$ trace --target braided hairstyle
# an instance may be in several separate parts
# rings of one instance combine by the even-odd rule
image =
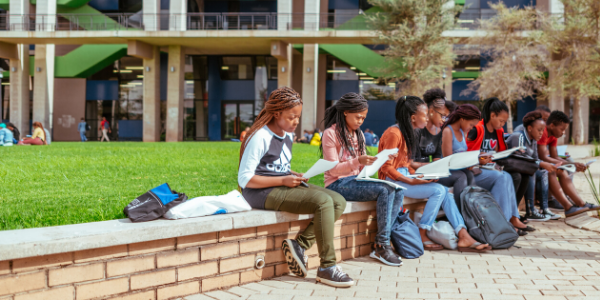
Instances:
[[[509,111],[508,106],[497,98],[496,97],[492,97],[485,100],[482,110],[484,125],[488,123],[490,121],[492,112],[496,114],[497,115],[503,111],[507,112],[508,113]]]
[[[445,106],[446,99],[446,95],[445,91],[440,88],[434,88],[426,91],[423,95],[423,99],[429,108],[433,107],[436,108],[441,108]]]
[[[407,156],[412,158],[412,154],[418,142],[415,135],[414,129],[412,125],[411,116],[416,114],[417,110],[420,105],[426,105],[426,103],[420,98],[416,96],[403,96],[397,100],[395,112],[395,116],[397,124],[404,139],[406,143],[407,149]]]
[[[326,129],[337,123],[336,130],[336,139],[339,141],[343,148],[350,152],[353,157],[356,157],[365,152],[365,143],[363,135],[359,128],[355,132],[357,136],[359,149],[357,153],[352,147],[351,142],[348,138],[349,132],[346,122],[344,112],[355,113],[368,109],[368,101],[362,96],[356,93],[351,92],[344,95],[333,105],[325,111],[325,117],[323,121]],[[323,158],[323,147],[321,143],[320,148],[320,154]]]
[[[295,90],[289,87],[282,87],[273,91],[266,102],[264,108],[261,110],[247,134],[241,146],[240,153],[240,162],[247,145],[255,133],[269,123],[273,118],[275,113],[284,111],[303,104],[301,97]]]
[[[456,123],[462,119],[469,120],[476,120],[474,119],[481,120],[481,114],[478,108],[471,104],[464,104],[459,106],[456,110],[449,115],[447,120],[442,127],[442,130],[449,125]]]

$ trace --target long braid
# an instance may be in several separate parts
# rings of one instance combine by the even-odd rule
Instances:
[[[471,104],[464,104],[459,106],[456,110],[449,115],[447,120],[444,124],[441,129],[442,130],[449,125],[453,124],[457,122],[461,119],[470,120],[476,120],[474,119],[481,120],[481,113],[477,107]]]
[[[354,113],[368,109],[368,102],[365,98],[358,94],[350,92],[344,95],[332,106],[326,110],[324,120],[325,128],[328,128],[336,124],[336,138],[343,148],[350,152],[353,157],[356,157],[366,153],[364,137],[361,130],[357,128],[356,132],[359,149],[353,149],[351,142],[348,138],[349,132],[346,122],[344,112]],[[323,146],[321,143],[319,151],[322,158],[323,156]]]
[[[418,107],[421,105],[426,105],[426,103],[420,98],[416,96],[403,96],[397,100],[395,112],[395,116],[397,124],[404,139],[406,144],[407,150],[407,156],[412,158],[412,154],[416,147],[417,143],[415,133],[412,124],[411,120],[411,116],[417,113]]]
[[[269,98],[265,103],[265,107],[260,112],[256,118],[241,146],[239,159],[240,163],[244,152],[247,145],[255,133],[266,125],[272,120],[275,113],[290,109],[298,105],[302,105],[303,103],[300,95],[293,89],[289,87],[282,87],[271,92]]]

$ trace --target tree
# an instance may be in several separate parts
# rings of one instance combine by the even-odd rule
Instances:
[[[481,21],[481,28],[485,34],[471,38],[469,43],[481,45],[481,54],[488,57],[490,61],[482,71],[477,79],[468,85],[468,89],[460,94],[469,94],[475,92],[481,99],[495,97],[507,103],[509,108],[509,118],[507,124],[508,132],[512,132],[512,121],[511,102],[535,95],[541,98],[545,95],[545,85],[544,64],[547,60],[548,53],[542,46],[542,33],[535,28],[541,16],[533,7],[527,7],[523,9],[513,8],[508,8],[501,2],[490,6],[498,13],[493,18]]]
[[[587,101],[591,97],[600,97],[600,1],[594,0],[561,0],[564,6],[564,16],[553,16],[543,23],[544,39],[545,45],[555,58],[548,62],[548,66],[558,77],[563,87],[549,87],[553,89],[563,89],[573,100],[573,122],[572,139],[577,144],[585,144],[584,137],[585,123],[582,117],[581,101]]]
[[[382,71],[386,79],[398,81],[398,92],[405,95],[422,95],[427,89],[441,85],[442,74],[445,68],[452,66],[454,56],[452,50],[453,40],[442,36],[443,32],[453,28],[456,14],[460,11],[460,7],[453,6],[453,1],[443,0],[369,0],[372,5],[380,7],[382,11],[370,14],[366,17],[370,28],[376,31],[378,37],[376,42],[387,46],[386,50],[382,53],[386,59],[387,66]]]

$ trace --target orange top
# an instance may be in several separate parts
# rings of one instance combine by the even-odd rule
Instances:
[[[392,161],[388,160],[380,169],[378,173],[379,179],[384,180],[388,177],[394,180],[398,180],[402,175],[396,170],[399,168],[406,167],[412,175],[414,173],[414,169],[410,165],[410,159],[407,154],[407,146],[400,130],[397,126],[391,126],[383,134],[380,139],[378,151],[381,152],[381,150],[399,148],[398,156]]]

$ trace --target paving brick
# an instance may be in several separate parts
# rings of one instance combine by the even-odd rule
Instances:
[[[177,239],[177,249],[183,249],[191,247],[196,247],[204,245],[213,244],[218,243],[217,232],[210,232],[212,233],[207,233],[195,235],[179,237]]]
[[[157,268],[161,268],[173,266],[180,266],[200,262],[200,254],[198,248],[192,248],[185,250],[180,250],[166,253],[156,254],[157,264]]]
[[[82,285],[76,287],[76,300],[82,300],[103,297],[121,293],[125,292],[129,290],[129,278],[120,278],[118,279],[102,281],[94,283]]]
[[[58,266],[64,266],[69,265],[73,263],[73,253],[69,252],[70,253],[64,253],[49,255],[19,259],[13,260],[12,267],[13,273],[18,273]]]
[[[239,273],[234,273],[234,274],[219,276],[202,280],[201,288],[203,293],[209,291],[239,284],[240,280],[239,281],[240,276]]]
[[[229,241],[256,237],[257,233],[257,229],[258,228],[255,227],[251,228],[246,228],[223,231],[219,231],[219,242],[224,242]]]
[[[129,255],[136,255],[152,253],[169,250],[175,250],[175,238],[170,239],[165,239],[139,243],[129,244]]]
[[[243,284],[251,282],[257,282],[265,279],[270,278],[275,276],[275,267],[273,266],[268,266],[261,269],[256,270],[252,270],[240,273],[240,283]]]
[[[200,293],[200,281],[191,281],[193,282],[181,283],[176,285],[158,288],[157,291],[157,300],[161,300],[172,299],[170,298],[185,296]]]
[[[78,251],[74,252],[74,262],[77,263],[87,262],[94,261],[103,260],[127,256],[128,252],[127,245],[120,245],[116,246],[102,248]]]
[[[45,272],[37,272],[30,274],[19,274],[7,277],[0,278],[0,296],[12,294],[27,291],[39,289],[46,287],[46,277]]]
[[[50,270],[48,274],[49,282],[49,286],[54,286],[72,283],[82,282],[104,278],[104,263],[97,263],[95,264],[86,265],[80,266],[74,266],[58,269],[54,269]]]
[[[140,257],[125,259],[123,259],[107,262],[106,267],[107,277],[112,277],[127,274],[145,271],[150,270],[155,268],[155,255],[150,255],[148,256]]]
[[[45,300],[58,299],[65,300],[74,299],[74,287],[72,286],[50,289],[40,292],[24,294],[15,296],[13,300]]]
[[[215,261],[211,262],[203,263],[195,265],[183,267],[179,267],[177,272],[178,276],[178,281],[185,281],[194,278],[198,278],[210,276],[218,274],[218,263]]]
[[[217,244],[219,245],[202,246],[200,249],[201,253],[200,257],[202,261],[211,260],[219,258],[228,257],[234,256],[239,254],[239,242],[230,242],[232,243]]]
[[[154,300],[156,299],[154,290],[150,290],[152,291],[148,291],[132,294],[126,295],[108,299],[109,300]]]
[[[140,289],[173,283],[176,281],[176,273],[174,268],[169,270],[159,271],[138,275],[131,276],[131,289],[134,290]]]
[[[278,234],[281,234],[289,232],[290,228],[290,224],[291,223],[287,222],[285,223],[281,223],[257,227],[257,236],[270,236]]]
[[[274,239],[271,237],[261,237],[263,238],[252,239],[250,240],[240,241],[239,246],[240,244],[240,254],[250,253],[257,252],[263,252],[274,249]]]

